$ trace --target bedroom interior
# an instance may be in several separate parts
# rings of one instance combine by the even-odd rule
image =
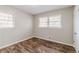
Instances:
[[[79,51],[79,42],[78,37],[79,39],[78,35],[79,31],[78,25],[79,25],[78,21],[79,23],[78,17],[79,19],[79,6],[71,5],[1,5],[0,8],[0,53],[78,53]]]

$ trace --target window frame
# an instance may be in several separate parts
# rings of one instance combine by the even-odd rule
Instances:
[[[14,27],[14,23],[13,16],[12,14],[4,13],[0,13],[0,29],[9,28],[13,28]]]
[[[47,25],[47,27],[40,27],[40,22],[39,22],[39,25],[38,24],[39,28],[61,28],[62,27],[62,22],[61,22],[61,14],[58,15],[54,15],[53,17],[56,17],[59,16],[60,19],[59,20],[60,22],[59,23],[61,24],[59,26],[57,26],[56,25],[55,26],[54,25],[50,27],[50,18],[51,16],[44,16],[47,17],[48,22],[47,22],[48,25]],[[40,18],[44,18],[44,17],[39,17],[39,21],[40,21]],[[55,21],[55,22],[58,22],[58,21]],[[54,22],[54,21],[53,21]]]

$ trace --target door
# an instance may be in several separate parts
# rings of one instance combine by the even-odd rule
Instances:
[[[74,11],[74,34],[73,32],[74,36],[74,42],[76,50],[76,52],[79,52],[79,6],[75,6]]]

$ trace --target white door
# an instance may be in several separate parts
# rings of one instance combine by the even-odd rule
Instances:
[[[74,34],[73,32],[74,36],[75,46],[77,52],[79,52],[79,6],[75,6],[74,11]]]

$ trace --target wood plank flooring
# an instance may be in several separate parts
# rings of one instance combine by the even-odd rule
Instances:
[[[75,51],[75,49],[71,46],[66,45],[54,42],[47,41],[42,39],[36,38],[34,38],[36,37],[29,39],[19,43],[13,45],[6,48],[0,49],[0,53],[74,53]]]

